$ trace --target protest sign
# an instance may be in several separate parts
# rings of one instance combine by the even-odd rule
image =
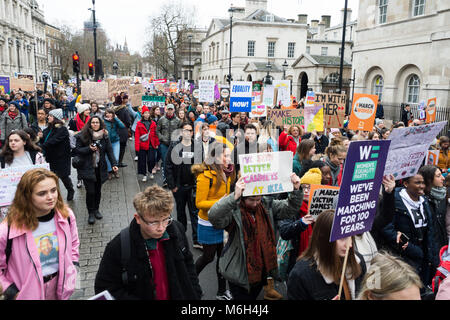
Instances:
[[[350,143],[345,163],[342,181],[339,193],[338,203],[336,209],[334,217],[332,231],[330,237],[330,243],[342,238],[364,233],[371,230],[377,207],[379,193],[383,177],[384,168],[390,143],[390,140],[380,140],[378,141],[354,141]]]
[[[108,300],[115,300],[113,296],[109,293],[110,292],[106,290],[88,299],[89,300],[105,301]]]
[[[214,96],[215,100],[219,100],[221,97],[220,91],[218,86],[219,85],[215,84],[214,89]]]
[[[197,99],[197,100],[199,99],[200,91],[199,89],[194,89],[192,95],[193,93],[193,98]]]
[[[0,93],[3,94],[8,94],[10,91],[10,78],[8,77],[0,77]]]
[[[277,94],[276,103],[277,107],[279,105],[287,107],[291,105],[290,92],[290,85],[291,85],[289,80],[275,80],[273,81],[274,89],[275,87]]]
[[[333,205],[335,197],[338,197],[340,187],[321,185],[311,185],[310,193],[309,198],[309,214],[313,217],[315,222],[320,213],[326,210],[333,209]]]
[[[274,105],[274,93],[275,87],[272,85],[265,85],[263,91],[263,104],[269,108],[273,107]]]
[[[230,112],[251,112],[252,94],[252,82],[242,81],[231,81],[230,105]]]
[[[243,196],[250,196],[274,194],[293,191],[293,185],[290,177],[292,173],[293,154],[289,151],[282,152],[275,152],[263,153],[245,154],[239,155],[239,161],[241,168],[241,173],[246,185]]]
[[[448,121],[443,121],[424,125],[393,129],[389,137],[391,143],[387,159],[384,175],[393,175],[396,180],[414,176],[418,171],[427,154],[429,148],[433,141],[446,124]]]
[[[306,106],[314,106],[315,104],[315,93],[312,91],[308,91],[305,97],[304,104]]]
[[[304,126],[304,109],[288,109],[284,110],[278,109],[268,109],[267,114],[267,118],[275,123],[276,126],[293,125],[297,125]]]
[[[177,93],[178,91],[178,83],[176,82],[171,82],[169,85],[169,92],[172,93]]]
[[[440,151],[438,150],[428,150],[427,156],[426,165],[432,165],[436,166],[438,165],[439,155]]]
[[[433,98],[428,100],[427,106],[426,109],[426,123],[431,123],[436,121],[436,101],[437,101],[436,97]]]
[[[108,83],[106,82],[96,82],[82,81],[81,84],[81,92],[84,100],[88,100],[95,101],[98,103],[107,102],[108,100]]]
[[[150,107],[155,106],[164,107],[165,105],[166,97],[162,96],[143,96],[142,99],[142,104],[147,106]]]
[[[132,107],[142,106],[142,97],[145,92],[144,86],[141,84],[137,84],[133,86],[130,86],[129,89],[128,93],[129,99],[129,101]]]
[[[374,124],[376,113],[377,106],[378,102],[378,96],[376,95],[361,94],[355,93],[354,95],[352,109],[349,120],[348,129],[355,130],[372,131]]]
[[[44,164],[15,167],[6,168],[0,170],[0,207],[12,205],[11,204],[14,198],[17,187],[24,173],[30,170],[38,168],[44,168],[49,170],[49,163]]]
[[[199,80],[199,99],[198,97],[199,102],[214,102],[215,100],[215,81],[213,80]]]
[[[266,106],[261,104],[259,105],[253,105],[252,103],[251,111],[249,114],[249,116],[250,118],[265,117],[267,116],[267,108]]]
[[[260,105],[262,104],[263,92],[263,82],[261,81],[256,81],[252,82],[252,106]]]
[[[35,89],[35,85],[34,80],[27,77],[24,77],[20,78],[10,78],[10,90],[34,91]]]
[[[343,128],[345,118],[346,94],[321,93],[315,92],[315,104],[322,104],[324,107],[323,114],[324,112],[324,124],[325,128]]]
[[[230,94],[230,92],[228,88],[222,88],[220,91],[221,98],[224,100],[228,99]]]
[[[116,94],[121,94],[119,93],[124,92],[128,93],[128,89],[130,85],[130,79],[124,78],[120,78],[122,79],[108,79],[106,80],[108,84],[108,97],[111,98]]]
[[[313,106],[306,106],[305,104],[304,111],[304,119],[306,132],[310,132],[315,131],[321,132],[324,131],[324,115],[323,110],[324,108],[322,104],[317,104]]]

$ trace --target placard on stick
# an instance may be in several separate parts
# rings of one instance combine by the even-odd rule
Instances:
[[[279,126],[290,125],[288,126],[294,125],[298,125],[302,126],[305,124],[304,113],[304,109],[284,109],[286,110],[278,109],[268,109],[267,114],[267,118],[275,123],[275,125]]]
[[[343,128],[345,117],[345,108],[347,101],[346,94],[321,93],[315,92],[315,104],[322,104],[324,107],[323,111],[324,115],[324,128]]]
[[[83,99],[88,100],[95,101],[98,103],[103,103],[108,101],[108,83],[106,82],[96,82],[82,81],[81,84],[81,90]]]
[[[339,187],[323,185],[311,185],[309,197],[309,213],[314,219],[316,222],[317,217],[325,210],[333,209],[333,205],[335,197],[339,195]]]

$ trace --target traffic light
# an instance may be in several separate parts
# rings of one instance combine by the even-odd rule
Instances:
[[[227,78],[227,82],[229,82],[233,81],[233,79],[229,73],[226,77]]]
[[[72,55],[73,65],[73,72],[77,74],[80,72],[79,55],[76,53]]]
[[[88,66],[89,68],[89,75],[92,76],[94,75],[94,66],[92,62],[89,62]]]

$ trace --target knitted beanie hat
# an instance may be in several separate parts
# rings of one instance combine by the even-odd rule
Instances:
[[[322,174],[319,168],[312,168],[300,179],[300,183],[303,184],[316,185],[320,185],[321,183],[322,178]]]
[[[54,109],[49,112],[49,115],[53,116],[55,118],[61,121],[63,120],[63,110],[61,109]]]

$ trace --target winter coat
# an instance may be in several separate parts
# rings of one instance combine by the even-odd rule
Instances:
[[[128,128],[130,128],[132,124],[132,121],[131,116],[127,109],[127,105],[121,105],[123,106],[118,106],[114,107],[114,110],[116,115],[122,122],[125,126],[125,128],[119,129],[120,142],[122,143],[122,144],[127,142],[128,138]]]
[[[438,164],[437,166],[442,170],[448,170],[450,167],[450,158],[449,154],[446,156],[442,150],[440,150],[438,160]],[[448,152],[449,153],[450,151]]]
[[[316,154],[323,154],[325,153],[325,149],[328,147],[329,143],[329,138],[325,135],[327,134],[323,134],[320,138],[320,139],[316,136],[314,139],[316,150]],[[308,133],[301,137],[302,141],[304,139],[310,139],[311,135],[311,133]]]
[[[94,153],[90,147],[90,142],[83,140],[82,136],[79,133],[76,137],[76,146],[74,150],[73,149],[74,156],[78,156],[81,157],[83,163],[79,169],[77,169],[79,179],[86,180],[97,181],[96,177],[94,165],[93,160]],[[117,166],[117,160],[114,155],[109,137],[105,134],[99,141],[100,160],[98,165],[100,170],[101,183],[104,183],[108,179],[108,175],[106,159],[106,154],[111,162],[111,167]]]
[[[69,131],[65,126],[61,124],[57,124],[54,128],[47,127],[43,132],[43,137],[41,141],[41,146],[44,152],[47,161],[50,165],[50,169],[54,172],[60,177],[65,177],[71,175],[71,153]]]
[[[224,229],[230,226],[234,221],[235,227],[231,229],[226,247],[223,249],[221,258],[219,260],[219,270],[223,277],[234,284],[249,290],[250,288],[248,277],[246,257],[246,247],[248,244],[244,242],[244,235],[242,217],[239,205],[241,199],[235,200],[235,196],[233,192],[229,195],[222,198],[213,205],[209,211],[209,220],[215,229]],[[302,190],[295,190],[288,195],[288,199],[280,200],[276,200],[272,197],[262,197],[262,204],[266,211],[273,230],[275,230],[275,222],[282,219],[288,219],[297,215],[298,208],[300,207],[303,200],[303,194]],[[278,279],[278,270],[276,268],[268,275]]]
[[[297,144],[292,136],[284,132],[281,132],[279,139],[280,151],[291,151],[294,155],[296,154]],[[298,141],[301,141],[301,137],[300,140]]]
[[[141,141],[140,138],[143,135],[149,133],[149,132],[143,123],[140,120],[137,124],[135,132],[135,151],[138,152],[141,150],[149,150],[150,146],[150,143],[153,149],[157,149],[160,143],[158,137],[156,133],[156,129],[157,125],[154,121],[150,120],[151,122],[149,130],[150,130],[149,138],[145,141]]]
[[[394,251],[399,253],[409,264],[416,268],[417,272],[421,276],[422,281],[427,280],[434,268],[438,267],[439,261],[439,253],[434,240],[435,238],[434,221],[428,201],[426,199],[423,203],[423,208],[427,221],[426,233],[422,245],[418,241],[418,237],[417,232],[407,208],[403,202],[400,195],[401,188],[395,189],[395,213],[392,222],[385,227],[383,231],[384,237]],[[400,248],[396,241],[397,237],[397,230],[403,233],[410,238],[407,248],[404,250]],[[425,247],[426,252],[423,251]]]
[[[23,113],[19,112],[19,114],[13,119],[9,116],[9,112],[7,111],[6,110],[0,118],[0,141],[4,141],[10,133],[14,130],[22,130],[27,127],[27,122],[26,117]]]
[[[118,117],[114,117],[113,121],[109,121],[104,119],[103,118],[111,143],[119,142],[120,140],[120,131],[121,129],[125,129],[125,125],[122,123]]]
[[[136,129],[137,124],[142,118],[142,116],[140,112],[138,112],[134,111],[130,104],[129,106],[128,104],[128,110],[130,114],[133,121],[133,123],[131,127],[131,130],[134,132]],[[157,122],[156,120],[155,122]]]
[[[182,187],[182,175],[183,173],[187,174],[187,169],[192,169],[192,165],[196,163],[201,162],[202,157],[201,148],[195,148],[195,144],[193,138],[191,141],[191,146],[187,147],[181,144],[181,138],[180,141],[171,144],[169,148],[167,154],[170,156],[166,157],[164,170],[169,190],[172,190],[176,187]],[[195,178],[193,175],[192,170],[189,170],[189,177],[184,177],[186,182],[190,178],[195,184]],[[190,152],[193,148],[193,154],[189,154],[184,156],[184,152]],[[177,157],[172,157],[172,153],[176,154],[175,153],[176,151]],[[188,167],[184,171],[185,167]]]
[[[161,117],[157,124],[157,132],[158,138],[161,144],[165,144],[163,145],[169,146],[170,143],[172,139],[172,133],[177,129],[179,129],[179,124],[180,126],[181,121],[179,118],[174,115],[172,119],[171,117],[170,119],[165,116]]]
[[[7,266],[5,252],[7,241],[8,226],[5,220],[0,226],[0,285],[4,288],[6,297],[12,299],[18,291],[17,300],[44,300],[44,286],[41,263],[37,246],[31,230],[20,230],[11,225],[9,239],[13,239],[10,258]],[[59,253],[59,271],[57,291],[57,298],[61,300],[68,300],[71,296],[75,289],[77,271],[75,266],[78,266],[79,256],[79,240],[76,219],[72,211],[69,209],[69,219],[65,218],[56,210],[54,216],[58,241]]]
[[[295,154],[293,160],[293,171],[295,174],[301,178],[300,175],[300,174],[302,167],[302,160],[300,160],[298,154]]]
[[[339,289],[339,285],[335,284],[331,279],[324,277],[317,267],[317,263],[315,261],[300,259],[295,265],[289,275],[287,283],[287,295],[289,300],[332,300],[338,293]],[[358,278],[354,280],[354,285],[355,289],[354,293],[355,297],[357,296],[361,287],[362,281],[366,272],[366,266],[363,258],[359,253],[355,252],[356,261],[360,264],[362,273]],[[344,290],[341,291],[341,300],[345,300]]]
[[[438,249],[442,248],[443,246],[448,245],[449,241],[447,234],[446,225],[446,213],[447,209],[446,202],[446,198],[440,201],[436,199],[430,195],[424,195],[428,202],[431,212],[432,217],[433,217],[434,241]]]
[[[140,232],[140,228],[135,219],[130,223],[130,258],[127,269],[129,285],[125,286],[122,280],[121,245],[121,238],[119,233],[107,246],[103,255],[95,281],[95,292],[99,293],[107,289],[116,300],[151,300],[155,299],[155,289],[152,279],[152,270],[146,249],[145,242]],[[161,242],[164,252],[169,285],[169,298],[172,300],[199,300],[201,296],[201,290],[198,278],[193,261],[193,256],[189,249],[189,245],[182,226],[178,221],[174,221],[166,228],[169,235],[169,240]]]

